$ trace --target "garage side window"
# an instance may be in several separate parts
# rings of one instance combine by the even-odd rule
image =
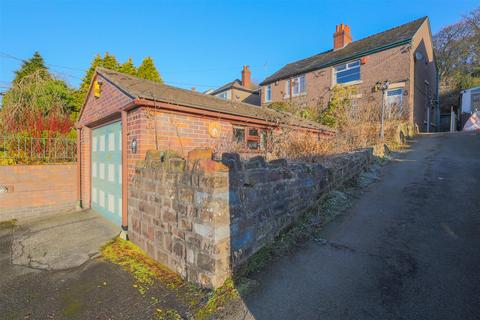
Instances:
[[[267,132],[265,129],[261,129],[252,127],[233,127],[233,138],[236,143],[241,144],[245,148],[251,150],[262,150],[266,149],[267,145]]]
[[[243,144],[245,141],[245,128],[239,127],[234,127],[233,130],[233,137],[235,142]]]

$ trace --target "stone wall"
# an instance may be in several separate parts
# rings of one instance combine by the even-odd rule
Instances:
[[[330,158],[327,166],[318,163],[288,162],[284,159],[267,162],[261,157],[255,157],[246,162],[239,161],[238,155],[232,154],[225,154],[222,160],[230,169],[229,179],[230,191],[230,203],[231,257],[232,267],[236,268],[244,262],[252,255],[275,238],[279,232],[293,223],[299,217],[308,210],[318,205],[318,201],[332,189],[341,185],[363,171],[370,163],[373,152],[369,149],[363,151],[344,154]]]
[[[283,230],[309,209],[317,205],[319,200],[331,189],[353,178],[368,166],[372,157],[372,149],[332,157],[326,166],[316,163],[291,162],[284,160],[265,161],[264,157],[255,157],[243,162],[237,154],[224,154],[220,163],[212,159],[212,151],[207,149],[190,151],[186,160],[166,152],[148,152],[145,161],[139,163],[129,193],[129,238],[157,260],[165,264],[189,280],[207,287],[218,287],[240,265],[261,248],[270,242]]]
[[[53,164],[51,165],[30,165],[0,166],[0,221],[12,219],[19,219],[63,211],[74,210],[77,204],[77,195],[76,164]]]
[[[230,273],[230,257],[228,167],[218,162],[212,160],[212,150],[191,150],[186,160],[167,153],[155,152],[148,152],[144,162],[139,163],[130,188],[128,201],[129,239],[147,252],[150,256],[163,263],[190,281],[209,287],[219,287]]]

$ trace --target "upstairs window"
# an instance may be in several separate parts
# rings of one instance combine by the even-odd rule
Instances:
[[[267,85],[265,89],[265,102],[270,102],[271,100],[271,85]]]
[[[357,81],[360,81],[361,77],[360,76],[360,61],[358,60],[353,62],[352,62],[338,66],[334,68],[335,78],[335,83],[338,84],[344,84]]]
[[[216,95],[218,97],[222,99],[226,100],[230,99],[230,91],[224,91],[226,92],[222,92]]]

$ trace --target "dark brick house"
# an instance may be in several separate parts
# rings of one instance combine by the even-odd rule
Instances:
[[[417,125],[420,131],[435,131],[439,120],[438,103],[438,84],[436,63],[432,43],[431,31],[428,16],[353,42],[349,25],[337,25],[333,38],[333,48],[325,52],[288,64],[267,78],[262,83],[262,105],[281,101],[306,104],[312,106],[325,107],[329,100],[333,86],[351,85],[355,87],[358,93],[355,99],[380,108],[382,100],[382,91],[378,89],[378,84],[388,80],[390,84],[385,100],[386,104],[396,104],[402,107],[411,123]]]
[[[88,96],[82,109],[76,126],[78,134],[78,186],[80,203],[83,208],[93,208],[116,224],[127,227],[127,196],[137,162],[144,159],[148,150],[170,150],[184,157],[193,149],[208,147],[220,152],[234,142],[244,147],[243,152],[249,155],[261,154],[269,146],[265,137],[276,132],[283,124],[308,133],[315,139],[333,135],[334,131],[316,123],[294,118],[286,114],[240,102],[224,100],[213,96],[160,84],[98,67],[94,75]]]

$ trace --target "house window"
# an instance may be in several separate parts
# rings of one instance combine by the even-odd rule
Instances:
[[[271,100],[271,85],[267,85],[265,91],[265,102],[270,102]]]
[[[397,89],[393,89],[386,92],[386,103],[387,107],[392,108],[396,108],[400,109],[402,107],[403,97],[403,91],[402,87]]]
[[[338,84],[343,84],[361,80],[360,79],[360,61],[356,61],[352,62],[338,66],[334,68],[335,78],[335,83]]]
[[[303,75],[292,79],[292,92],[293,96],[295,96],[305,92],[305,75]]]
[[[306,88],[305,83],[305,75],[301,75],[301,76],[293,78],[289,80],[287,80],[286,85],[286,96],[290,96],[290,92],[293,96],[297,96],[305,92]]]
[[[226,92],[222,92],[216,95],[218,97],[222,99],[226,100],[230,99],[230,91],[224,91]]]

